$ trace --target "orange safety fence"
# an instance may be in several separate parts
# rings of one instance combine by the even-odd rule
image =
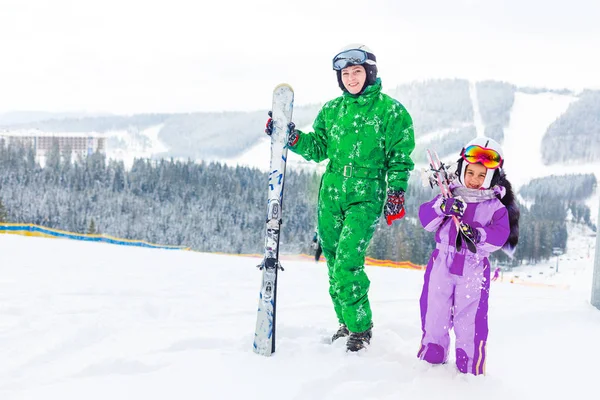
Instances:
[[[182,246],[172,246],[149,243],[144,241],[118,238],[102,234],[81,234],[64,231],[31,224],[5,223],[0,223],[0,234],[4,233],[28,236],[49,237],[102,242],[114,244],[162,249],[181,250],[192,250],[188,247]],[[381,260],[367,257],[364,265],[373,266],[408,269],[424,271],[426,266],[415,264],[409,261],[403,261]],[[562,289],[568,289],[569,285],[566,284],[554,283],[532,282],[513,277],[500,277],[499,282],[539,287],[552,287]],[[314,255],[300,254],[281,254],[279,258],[283,261],[314,261]],[[245,257],[262,258],[263,254],[236,254],[215,252],[214,254]],[[322,256],[319,262],[325,264],[324,256]]]
[[[424,270],[425,266],[418,265],[408,261],[402,261],[382,260],[366,257],[365,265],[407,269],[420,270]],[[314,255],[300,254],[280,254],[280,259],[283,261],[314,261]],[[218,253],[217,254],[241,256],[244,257],[263,258],[263,254],[240,254]],[[319,262],[322,263],[326,263],[323,255]]]

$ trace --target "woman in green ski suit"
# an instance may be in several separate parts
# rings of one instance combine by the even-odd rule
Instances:
[[[368,296],[370,282],[364,270],[365,254],[379,220],[384,205],[388,224],[404,216],[404,196],[410,171],[414,168],[410,155],[415,146],[412,119],[401,103],[381,92],[381,82],[377,75],[376,57],[365,45],[350,45],[343,49],[333,60],[340,87],[344,92],[341,96],[326,103],[320,111],[313,125],[314,132],[306,133],[296,130],[294,125],[290,123],[289,149],[307,159],[317,161],[330,160],[321,181],[318,206],[318,233],[327,263],[330,286],[329,290],[340,326],[332,340],[348,336],[347,350],[358,351],[371,341],[372,316]],[[386,174],[387,178],[387,202],[386,197]]]

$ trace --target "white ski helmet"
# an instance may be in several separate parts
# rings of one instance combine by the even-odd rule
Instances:
[[[460,154],[461,158],[459,162],[461,166],[461,170],[458,177],[460,182],[464,185],[465,184],[464,179],[468,163],[463,155],[464,155],[466,150],[471,146],[478,146],[484,149],[496,151],[500,158],[498,167],[494,168],[487,168],[486,176],[481,187],[483,189],[489,189],[493,178],[496,171],[500,171],[503,165],[504,157],[502,148],[498,142],[490,138],[484,137],[476,137],[476,138],[468,142],[462,149]]]
[[[372,65],[376,65],[376,58],[372,50],[367,46],[363,44],[357,43],[352,43],[341,48],[336,55],[333,60],[335,61],[341,55],[351,50],[362,50],[367,54],[367,58],[358,62],[351,62],[348,64],[355,65],[361,65],[365,64]],[[339,69],[334,66],[334,69]]]
[[[341,69],[351,65],[362,65],[365,69],[367,77],[366,79],[364,88],[375,83],[378,73],[376,57],[371,49],[366,45],[358,43],[352,43],[340,49],[333,59],[333,68],[336,72],[339,86],[344,91],[346,91],[341,79]],[[364,53],[364,58],[356,57],[352,54],[352,50],[357,50]]]

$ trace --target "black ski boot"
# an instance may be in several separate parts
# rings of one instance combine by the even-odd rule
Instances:
[[[346,325],[341,323],[336,333],[332,336],[331,341],[332,343],[336,340],[343,337],[347,337],[349,335],[349,331]]]
[[[369,344],[372,337],[372,327],[366,331],[362,332],[350,332],[349,337],[347,343],[347,351],[356,352],[364,348]]]

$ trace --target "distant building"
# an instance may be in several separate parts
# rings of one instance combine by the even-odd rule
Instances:
[[[45,161],[47,154],[52,148],[54,142],[57,141],[61,153],[65,152],[67,149],[71,149],[72,159],[77,159],[78,156],[85,157],[97,151],[106,154],[106,137],[104,134],[84,132],[83,133],[73,132],[66,132],[58,133],[44,132],[37,130],[17,130],[13,131],[0,131],[0,140],[4,140],[6,145],[11,144],[20,143],[29,146],[33,146],[35,152],[36,160],[43,164]]]

